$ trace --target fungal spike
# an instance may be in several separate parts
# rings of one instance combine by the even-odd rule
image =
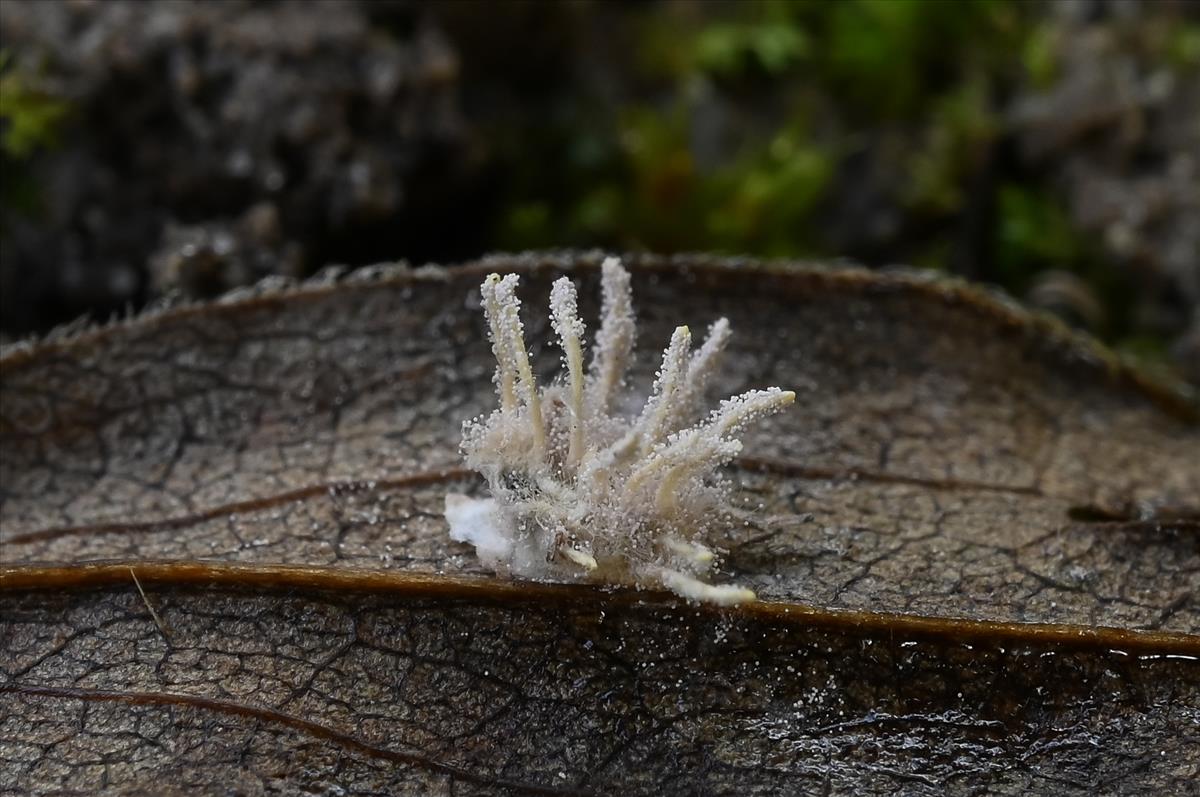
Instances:
[[[602,293],[601,324],[595,336],[595,348],[589,369],[588,390],[591,414],[606,414],[623,382],[631,360],[636,334],[636,326],[633,314],[630,275],[617,258],[607,257],[601,265],[601,287]]]
[[[529,411],[529,424],[532,435],[532,448],[530,455],[534,462],[544,461],[546,442],[546,433],[539,394],[526,349],[522,325],[519,314],[520,301],[515,292],[519,278],[513,273],[502,278],[496,284],[496,299],[500,314],[500,327],[508,342],[509,367],[516,371],[521,397]]]
[[[602,450],[586,453],[579,474],[579,483],[584,484],[590,484],[596,479],[616,467],[620,467],[636,452],[638,439],[636,435],[626,434],[612,445]]]
[[[703,430],[687,430],[653,456],[644,468],[656,470],[659,484],[656,496],[656,505],[660,513],[670,513],[677,510],[682,490],[687,479],[698,473],[707,472],[729,461],[741,451],[741,442],[736,440],[724,440],[716,436],[703,434]],[[642,474],[635,472],[631,484]]]
[[[516,293],[517,277],[489,275],[482,288],[483,304],[497,361],[496,383],[501,405],[489,416],[464,423],[463,451],[468,464],[487,478],[490,498],[446,495],[446,515],[452,539],[473,544],[480,559],[504,572],[533,578],[586,579],[664,587],[687,599],[726,605],[755,600],[754,592],[741,587],[709,585],[695,576],[708,571],[716,559],[712,550],[690,538],[703,534],[732,513],[727,484],[713,474],[742,450],[737,436],[748,423],[793,403],[794,393],[776,388],[749,391],[722,402],[707,418],[697,423],[694,410],[730,333],[726,319],[715,321],[699,350],[692,354],[689,327],[677,327],[665,351],[651,396],[634,418],[618,415],[612,410],[631,358],[634,335],[629,273],[613,258],[602,265],[603,316],[589,370],[583,373],[583,323],[578,315],[576,289],[566,277],[556,281],[551,289],[550,318],[563,350],[567,376],[564,385],[537,386],[526,349]]]
[[[646,454],[670,432],[668,425],[679,393],[687,377],[687,367],[691,341],[690,329],[686,326],[679,326],[675,330],[665,351],[654,389],[635,428],[639,436],[639,446],[641,453]]]
[[[683,540],[673,537],[667,537],[664,541],[665,547],[674,554],[679,556],[695,567],[706,569],[714,562],[715,556],[712,550],[705,546],[697,543]]]
[[[699,410],[705,391],[731,335],[728,319],[722,317],[710,325],[703,344],[692,354],[687,366],[687,372],[675,410],[672,415],[671,432],[685,424],[690,417]]]
[[[775,411],[794,403],[795,395],[794,391],[784,391],[777,387],[762,390],[752,390],[721,402],[720,408],[714,413],[711,422],[716,435],[722,438],[734,433],[756,418]]]
[[[598,565],[594,557],[587,553],[569,546],[563,546],[560,550],[563,555],[573,563],[587,571],[593,571],[597,569]]]
[[[502,408],[506,410],[516,409],[517,404],[515,389],[515,363],[511,351],[511,341],[509,335],[502,325],[503,312],[497,294],[497,286],[501,279],[500,275],[493,273],[488,275],[481,287],[482,304],[489,329],[489,336],[492,348],[497,364],[494,378]]]
[[[692,600],[724,606],[736,605],[754,601],[757,596],[752,590],[734,585],[710,585],[690,575],[675,570],[663,569],[661,576],[664,586],[679,595]]]
[[[570,434],[567,464],[573,470],[578,467],[584,448],[584,388],[582,338],[585,328],[583,321],[578,316],[575,286],[566,276],[555,281],[552,288],[550,301],[552,324],[559,337],[567,367],[569,384]]]

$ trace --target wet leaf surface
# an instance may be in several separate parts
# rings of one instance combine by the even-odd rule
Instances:
[[[655,594],[506,582],[481,569],[468,547],[449,541],[441,511],[445,492],[481,489],[457,461],[459,422],[492,406],[491,366],[473,290],[487,270],[529,270],[522,290],[532,339],[546,341],[545,323],[533,319],[558,268],[574,268],[592,299],[595,259],[505,258],[454,271],[382,269],[332,283],[258,292],[7,352],[0,359],[1,766],[19,791],[295,790],[302,782],[345,793],[650,792],[1022,793],[1184,791],[1200,773],[1200,444],[1195,404],[1132,373],[1086,342],[961,286],[929,283],[911,276],[688,259],[634,261],[643,383],[673,325],[729,316],[736,335],[714,395],[774,384],[797,389],[797,407],[757,428],[732,473],[741,523],[715,541],[727,551],[722,573],[755,588],[766,603],[716,613]],[[543,374],[554,370],[555,349],[540,347]]]

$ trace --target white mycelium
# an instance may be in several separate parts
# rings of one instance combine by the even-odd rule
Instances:
[[[678,327],[672,335],[650,396],[636,417],[621,417],[615,409],[632,357],[635,333],[629,274],[615,257],[602,264],[602,318],[590,364],[585,373],[583,347],[585,327],[577,312],[575,285],[564,276],[553,284],[550,301],[552,324],[564,354],[566,379],[539,389],[526,350],[516,291],[518,276],[490,274],[482,285],[482,298],[497,366],[495,377],[500,407],[489,415],[465,422],[462,446],[468,465],[486,477],[492,498],[480,500],[457,494],[446,495],[446,513],[452,539],[472,543],[482,562],[517,576],[551,580],[585,580],[666,588],[685,598],[726,605],[754,600],[754,592],[738,586],[709,584],[703,578],[712,568],[716,557],[702,540],[716,523],[728,522],[728,487],[716,470],[741,452],[740,433],[749,422],[793,403],[795,393],[775,387],[751,391],[726,400],[698,423],[704,388],[731,333],[725,318],[713,323],[702,346],[693,352],[688,327]]]

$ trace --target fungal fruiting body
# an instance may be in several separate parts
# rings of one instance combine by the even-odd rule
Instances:
[[[775,387],[750,391],[726,400],[700,421],[704,389],[731,332],[726,318],[712,324],[702,345],[693,351],[688,327],[678,326],[669,341],[651,393],[639,413],[624,418],[617,410],[633,354],[635,330],[629,274],[616,258],[602,263],[602,317],[588,368],[584,367],[584,324],[578,315],[575,285],[564,276],[553,284],[550,299],[551,321],[564,355],[565,378],[539,389],[526,350],[515,275],[489,275],[482,285],[482,303],[497,364],[494,378],[500,405],[493,413],[465,422],[462,445],[467,464],[485,477],[492,497],[480,500],[457,494],[446,495],[446,513],[452,539],[473,544],[482,562],[516,576],[549,580],[583,580],[666,588],[687,599],[730,605],[755,599],[752,591],[738,586],[709,584],[705,579],[717,559],[703,540],[715,523],[728,522],[728,485],[717,472],[742,450],[738,436],[748,423],[793,403],[795,393]]]

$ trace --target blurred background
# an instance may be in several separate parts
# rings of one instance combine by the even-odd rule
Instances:
[[[578,247],[671,252],[695,251],[917,266],[992,284],[1093,333],[1133,358],[1200,383],[1200,2],[1114,0],[678,0],[543,2],[297,1],[2,0],[0,15],[0,338],[10,340],[86,316],[99,321],[164,297],[206,298],[273,274],[304,278],[330,264],[457,262],[496,250]]]

